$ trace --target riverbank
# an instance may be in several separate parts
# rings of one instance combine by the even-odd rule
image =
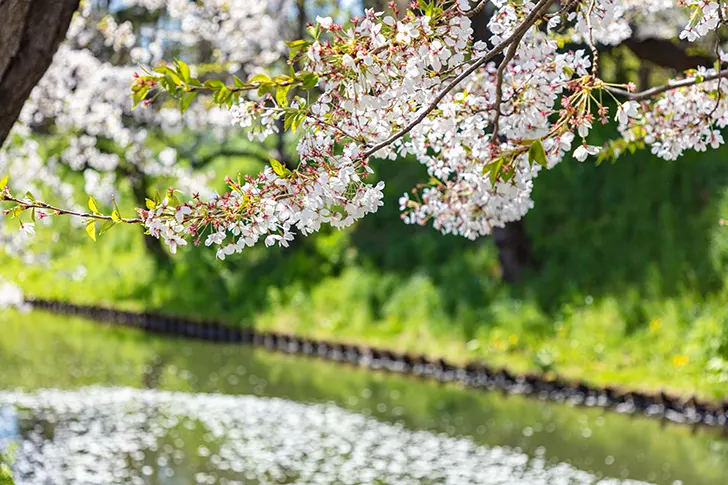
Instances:
[[[155,334],[214,342],[247,344],[273,351],[303,355],[356,366],[414,376],[444,383],[453,382],[476,389],[497,390],[575,405],[612,409],[620,413],[644,415],[679,423],[725,427],[728,423],[728,401],[712,403],[698,400],[693,396],[688,399],[661,393],[647,394],[629,389],[616,389],[612,387],[594,387],[582,382],[570,382],[552,373],[514,375],[506,369],[496,369],[481,361],[470,361],[456,364],[440,358],[435,360],[423,355],[402,354],[387,349],[323,340],[317,340],[291,335],[260,331],[252,328],[236,329],[216,321],[197,321],[193,319],[145,312],[130,312],[95,306],[83,306],[49,300],[29,300],[34,309],[57,314],[83,317],[97,322],[132,328]]]

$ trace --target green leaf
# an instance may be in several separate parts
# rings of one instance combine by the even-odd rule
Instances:
[[[305,71],[298,74],[297,78],[302,81],[301,88],[307,90],[315,87],[318,82],[318,76],[310,72]]]
[[[303,40],[298,40],[294,41],[287,41],[285,42],[289,49],[289,59],[293,59],[302,49],[308,48],[310,42]]]
[[[261,84],[258,89],[257,94],[258,92],[258,96],[262,96],[276,89],[276,85],[272,83],[268,82],[270,83]]]
[[[292,123],[297,113],[293,112],[286,112],[284,116],[284,130],[287,131],[291,128]]]
[[[547,167],[548,163],[543,145],[540,139],[537,139],[531,146],[528,151],[529,161],[530,164],[537,163],[543,167]]]
[[[297,129],[300,125],[305,119],[305,113],[301,112],[300,112],[293,118],[291,126],[291,131],[295,133]]]
[[[277,88],[276,95],[276,101],[280,107],[288,107],[288,102],[287,95],[291,87],[292,86],[282,86]]]
[[[291,41],[285,41],[285,43],[289,48],[307,46],[311,44],[308,41],[301,39],[297,40]]]
[[[191,74],[189,66],[184,62],[175,58],[175,63],[181,79],[186,83],[191,80]]]
[[[146,198],[145,201],[147,209],[152,210],[154,210],[157,204],[152,200],[148,198]]]
[[[100,227],[98,234],[100,236],[117,224],[114,221],[108,220]]]
[[[187,92],[182,94],[179,98],[179,108],[182,114],[185,113],[196,96],[196,92]]]
[[[149,86],[143,86],[138,89],[133,88],[133,104],[132,109],[135,109],[146,97],[150,89]]]
[[[8,183],[9,177],[10,176],[6,175],[0,179],[0,191],[1,191],[6,187]]]
[[[177,72],[167,66],[160,66],[153,69],[153,71],[161,74],[165,76],[165,77],[169,76],[169,80],[170,79],[174,85],[180,84],[181,80]]]
[[[94,241],[96,241],[96,220],[91,220],[86,223],[86,231],[90,238]]]
[[[237,88],[241,88],[245,86],[245,84],[238,76],[234,75],[233,77],[234,81],[234,87]]]
[[[272,80],[273,82],[279,85],[281,84],[288,83],[292,82],[293,80],[290,76],[282,74],[275,76]]]
[[[502,157],[499,157],[491,162],[491,163],[484,168],[484,172],[489,166],[489,177],[491,184],[493,187],[496,183],[500,174],[504,161]]]
[[[269,158],[270,164],[276,174],[283,178],[288,176],[291,173],[289,169],[286,168],[284,164],[277,160],[273,158]]]
[[[220,80],[214,79],[213,80],[209,80],[205,81],[204,86],[208,88],[215,89],[225,88],[225,83]]]
[[[32,193],[29,191],[26,192],[26,197],[32,201],[34,201],[36,200]]]
[[[88,206],[91,211],[95,214],[98,214],[99,212],[98,207],[97,209],[97,204],[94,198],[93,197],[89,197]]]
[[[111,216],[113,221],[120,222],[121,222],[122,218],[122,217],[118,209],[119,208],[115,208]]]
[[[270,78],[268,75],[264,74],[258,74],[250,78],[249,83],[261,83],[270,82]]]

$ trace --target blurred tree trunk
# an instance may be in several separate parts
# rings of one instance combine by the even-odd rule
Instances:
[[[60,43],[64,38],[74,11],[78,8],[79,0],[0,0],[0,146],[5,141],[11,128],[17,119],[25,102],[33,88],[47,70]]]

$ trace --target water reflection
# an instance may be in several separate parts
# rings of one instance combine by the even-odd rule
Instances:
[[[59,483],[96,484],[132,483],[140,485],[158,483],[240,484],[244,481],[265,484],[292,483],[321,484],[484,484],[542,485],[569,484],[610,484],[639,485],[645,482],[600,479],[564,463],[548,465],[541,455],[533,457],[510,448],[477,446],[472,440],[424,431],[411,431],[401,424],[389,424],[327,404],[307,405],[274,398],[204,394],[172,393],[162,391],[106,388],[88,388],[80,391],[43,391],[33,394],[11,392],[0,393],[0,402],[12,403],[23,412],[23,437],[16,467],[21,483],[36,484]]]
[[[236,450],[234,442],[255,428],[246,421],[225,422],[245,407],[262,427],[267,421],[262,409],[268,409],[269,420],[287,423],[272,442],[285,449],[298,443],[293,435],[290,444],[285,440],[286,428],[312,440],[308,446],[319,450],[329,434],[352,445],[373,435],[403,448],[407,475],[376,475],[417,481],[417,469],[408,467],[415,459],[406,448],[418,449],[415,439],[439,444],[452,464],[464,460],[465,477],[479,483],[593,483],[601,479],[629,479],[663,485],[674,484],[725,485],[728,481],[728,445],[718,430],[700,429],[614,414],[597,409],[576,408],[514,396],[480,392],[300,358],[241,347],[156,338],[130,330],[110,330],[81,320],[34,314],[16,319],[0,317],[0,389],[23,389],[4,394],[6,400],[25,398],[27,411],[20,415],[23,438],[30,441],[32,436],[46,436],[67,415],[53,407],[44,396],[65,396],[69,402],[82,402],[81,393],[33,394],[39,388],[77,389],[94,385],[145,388],[149,391],[95,390],[89,404],[108,396],[130,395],[124,407],[144,403],[150,411],[131,412],[155,441],[156,452],[146,448],[143,457],[129,450],[127,467],[148,483],[192,483],[214,472],[218,482],[247,480],[242,473],[217,468],[214,457],[230,460],[221,450]],[[470,459],[482,457],[472,450],[480,450],[486,465],[498,449],[510,475],[494,476],[502,481],[489,482],[477,475],[468,475]],[[269,471],[254,477],[261,482],[324,483],[296,475],[305,472],[294,467],[295,473],[275,478]],[[339,474],[352,452],[335,452],[321,464],[322,469]],[[273,455],[256,464],[259,455],[242,460],[248,466],[287,470],[291,467]],[[93,428],[114,435],[115,419],[91,408],[84,412],[100,416]],[[150,389],[181,392],[177,400],[196,405],[203,418],[188,415],[187,405],[175,408],[169,394]],[[357,422],[359,427],[348,427],[348,434],[337,434],[336,427],[319,416],[344,416],[342,423]],[[441,469],[426,469],[432,482],[447,483]],[[170,409],[182,412],[174,426],[160,426],[170,418]],[[364,483],[366,476],[342,478],[341,483]],[[389,434],[402,435],[404,442],[388,440]],[[198,455],[202,445],[211,453],[206,458]],[[469,449],[460,457],[451,456],[458,449]],[[211,416],[208,408],[217,409],[222,416]],[[514,456],[525,463],[518,469]],[[264,435],[260,446],[270,443]],[[305,464],[309,454],[301,455]]]

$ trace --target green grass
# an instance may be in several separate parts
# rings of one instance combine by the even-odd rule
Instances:
[[[535,207],[524,219],[539,266],[513,287],[500,282],[497,252],[489,238],[473,242],[438,234],[431,228],[405,226],[398,219],[396,199],[424,176],[422,167],[412,162],[380,163],[377,169],[387,182],[385,207],[347,231],[327,231],[299,241],[289,250],[257,247],[222,262],[215,260],[214,251],[204,248],[184,248],[170,267],[157,265],[144,251],[142,239],[135,228],[117,227],[93,244],[82,231],[61,227],[61,242],[51,242],[49,233],[39,228],[41,242],[54,256],[49,267],[24,265],[2,255],[0,274],[20,284],[30,295],[137,309],[152,309],[316,337],[356,342],[462,361],[476,358],[517,371],[547,371],[599,385],[619,385],[637,389],[699,395],[713,400],[728,398],[728,230],[717,225],[721,216],[728,216],[728,148],[701,154],[691,153],[671,164],[643,152],[620,159],[616,165],[567,162],[539,176],[534,191]],[[241,161],[220,160],[216,168],[229,171]],[[78,282],[71,277],[81,264],[88,275]],[[250,171],[260,168],[249,160],[242,165]]]

